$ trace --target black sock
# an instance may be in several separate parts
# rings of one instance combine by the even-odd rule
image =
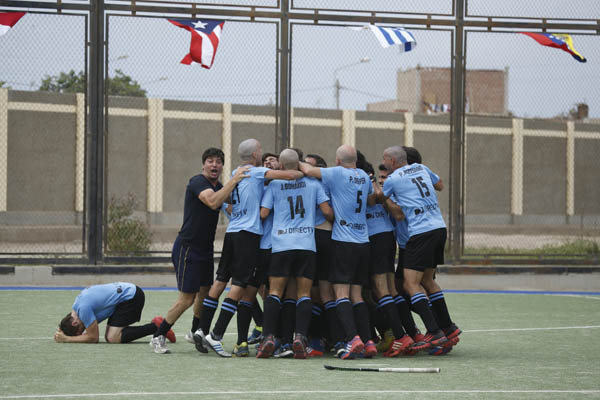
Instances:
[[[336,310],[336,301],[329,301],[324,304],[325,313],[325,317],[328,328],[328,334],[329,340],[333,343],[335,343],[343,340],[343,329],[339,321]]]
[[[382,307],[378,305],[369,309],[370,314],[370,318],[378,333],[383,337],[384,332],[390,328],[389,322],[387,319],[385,314],[381,308]]]
[[[158,329],[154,332],[153,336],[156,337],[161,335],[166,336],[166,335],[170,328],[171,330],[172,325],[167,322],[164,318]]]
[[[437,319],[438,323],[441,328],[445,328],[449,327],[452,323],[445,300],[443,292],[439,291],[430,295],[429,297],[432,308]]]
[[[354,320],[352,306],[348,298],[341,298],[336,301],[336,312],[339,320],[343,329],[344,335],[343,340],[348,341],[355,337],[358,333]]]
[[[279,336],[280,334],[278,331],[279,319],[281,308],[281,302],[280,298],[274,295],[269,295],[264,302],[264,317],[263,334],[265,337],[270,334],[275,336]]]
[[[291,344],[293,340],[293,335],[295,327],[296,300],[288,298],[284,300],[282,308],[281,321],[281,335],[282,343],[286,344],[287,343]]]
[[[309,337],[314,338],[321,338],[322,334],[321,335],[322,321],[322,313],[323,311],[320,305],[313,303],[312,307],[311,316],[309,327]]]
[[[240,301],[238,305],[237,320],[238,338],[237,345],[247,341],[248,335],[249,326],[252,319],[252,303],[244,301]]]
[[[402,326],[398,312],[392,296],[386,295],[379,299],[378,304],[380,309],[386,316],[386,318],[393,331],[395,339],[401,339],[406,333],[402,327]]]
[[[213,318],[215,313],[218,306],[218,299],[213,298],[207,295],[203,301],[203,311],[201,316],[199,325],[205,335],[209,333]]]
[[[196,331],[198,328],[200,322],[200,318],[193,316],[191,331],[192,333]]]
[[[310,297],[302,297],[296,301],[295,332],[304,336],[307,337],[308,333],[308,329],[312,313],[312,301]]]
[[[254,321],[256,327],[263,327],[263,310],[262,310],[258,301],[254,301],[252,308],[252,318]]]
[[[149,323],[149,324],[138,326],[129,326],[124,328],[121,332],[121,343],[127,343],[135,340],[142,337],[150,335],[154,333],[158,330],[154,323]]]
[[[438,331],[439,327],[435,320],[434,316],[429,306],[427,297],[422,293],[418,292],[411,297],[411,304],[414,310],[418,313],[426,327],[428,333],[433,333]]]
[[[238,302],[230,298],[226,298],[223,302],[221,306],[221,310],[217,321],[213,330],[213,337],[217,340],[221,340],[233,316],[237,310],[237,306]]]
[[[406,300],[402,295],[398,295],[394,298],[394,302],[398,311],[401,323],[408,334],[413,338],[416,333],[416,324],[413,318],[411,310],[409,304]]]
[[[352,307],[353,312],[357,330],[361,340],[365,343],[371,339],[371,332],[369,322],[369,314],[367,306],[363,301],[359,303],[355,303]]]

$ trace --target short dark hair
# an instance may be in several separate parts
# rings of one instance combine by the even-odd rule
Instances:
[[[303,151],[301,149],[297,148],[291,148],[291,150],[294,150],[298,155],[299,160],[302,161],[303,161],[304,157],[303,159]]]
[[[217,148],[212,147],[205,150],[202,156],[202,163],[204,164],[206,160],[210,157],[217,157],[221,159],[222,163],[224,163],[225,159],[225,158],[224,154],[222,150]]]
[[[422,159],[421,155],[417,149],[413,147],[406,146],[402,146],[402,147],[405,151],[407,156],[407,163],[410,164],[418,163],[420,164],[422,163]]]
[[[268,153],[264,153],[261,160],[264,165],[264,163],[267,157],[275,157],[278,161],[279,157],[279,156],[275,154],[266,152]]]
[[[371,163],[365,160],[366,161],[361,162],[359,167],[358,163],[357,164],[357,168],[359,168],[366,172],[367,174],[371,176],[374,175],[374,169]]]
[[[314,158],[316,161],[316,167],[320,167],[324,168],[327,167],[327,163],[326,162],[320,155],[314,154],[307,154],[305,158]]]
[[[380,171],[386,171],[388,170],[386,166],[383,164],[379,164],[378,169]]]
[[[61,321],[59,325],[60,330],[66,335],[69,336],[75,336],[78,334],[79,328],[78,326],[74,326],[72,322],[73,322],[73,318],[71,314],[71,312],[69,312]]]

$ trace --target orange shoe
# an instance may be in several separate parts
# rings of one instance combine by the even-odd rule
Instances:
[[[405,334],[402,338],[394,340],[390,348],[383,356],[390,357],[395,357],[399,355],[409,349],[414,343],[413,339],[409,335]]]

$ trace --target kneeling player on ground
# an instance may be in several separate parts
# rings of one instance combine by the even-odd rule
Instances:
[[[99,339],[99,324],[106,319],[108,319],[105,335],[107,343],[126,343],[154,333],[162,321],[162,317],[156,317],[148,324],[137,326],[129,326],[140,320],[145,301],[145,296],[143,290],[132,283],[121,282],[109,283],[111,284],[95,285],[84,289],[76,298],[71,311],[61,320],[58,331],[53,335],[56,342],[67,343],[97,343]],[[174,332],[170,330],[166,336],[172,343],[176,340]]]

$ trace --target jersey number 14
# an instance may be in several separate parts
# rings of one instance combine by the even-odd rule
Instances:
[[[295,207],[294,204],[294,200],[292,196],[288,196],[287,198],[290,208],[290,218],[293,219],[296,217],[294,216],[300,214],[300,218],[303,218],[305,213],[305,209],[303,203],[303,199],[301,195],[297,195],[296,198]]]

